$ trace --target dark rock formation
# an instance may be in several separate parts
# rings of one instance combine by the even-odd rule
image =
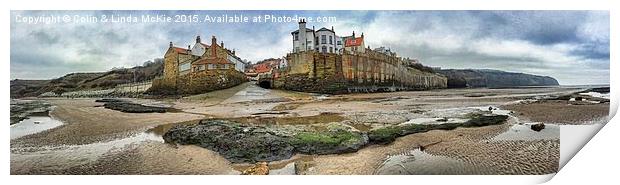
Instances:
[[[474,115],[471,119],[466,122],[462,123],[429,124],[428,125],[422,124],[414,124],[395,126],[390,126],[373,130],[368,133],[369,140],[371,143],[384,144],[391,143],[398,137],[416,133],[420,133],[425,132],[432,130],[450,130],[455,129],[459,127],[478,127],[492,125],[502,124],[508,119],[508,115]]]
[[[29,101],[31,100],[11,100],[10,107],[10,124],[12,125],[17,123],[28,118],[28,116],[35,115],[48,115],[49,110],[50,111],[52,106],[48,102],[35,100]]]
[[[414,124],[402,126],[391,126],[373,130],[368,133],[362,133],[342,128],[335,128],[324,131],[298,131],[294,133],[283,134],[282,130],[267,127],[242,125],[236,122],[220,120],[202,120],[198,125],[178,125],[167,131],[163,136],[164,142],[185,145],[197,145],[217,152],[225,158],[234,163],[285,160],[297,153],[308,154],[335,154],[355,152],[369,143],[379,143],[383,144],[391,142],[398,137],[410,134],[424,132],[437,129],[444,130],[450,130],[459,127],[476,127],[499,124],[503,123],[508,117],[504,115],[474,115],[470,121],[462,123],[451,123],[432,125],[422,125]]]
[[[106,103],[111,102],[125,102],[125,100],[119,99],[105,98],[101,98],[103,99],[98,99],[94,101],[97,102]]]
[[[133,103],[125,101],[112,101],[108,102],[103,105],[105,108],[119,111],[129,113],[164,113],[168,111],[168,108],[159,107],[147,106],[135,103]]]
[[[536,123],[538,124],[534,124],[530,126],[531,129],[538,132],[544,129],[545,128],[545,124],[543,123]]]
[[[498,70],[478,69],[446,69],[442,70],[436,71],[448,77],[448,88],[482,87],[496,88],[505,87],[528,86],[548,86],[559,85],[556,79],[548,76],[542,76],[520,73],[507,72]]]
[[[181,125],[174,127],[164,134],[163,138],[166,143],[175,143],[183,145],[197,145],[217,152],[230,161],[238,163],[243,162],[272,161],[287,159],[293,155],[294,147],[289,143],[290,138],[276,134],[260,127],[242,126],[233,122],[217,120],[207,120],[200,123],[201,124],[191,126]]]

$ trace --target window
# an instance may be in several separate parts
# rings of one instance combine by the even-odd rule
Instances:
[[[208,66],[208,69],[215,69],[215,65],[213,64],[208,64],[207,68]]]
[[[327,52],[327,48],[328,47],[324,46],[322,48],[322,53],[326,53]]]
[[[331,36],[329,36],[329,44],[333,44],[333,37]]]
[[[332,53],[333,53],[333,47],[329,47],[329,52]]]
[[[299,39],[298,33],[294,33],[296,34],[293,34],[294,38],[294,41],[298,41]]]
[[[299,47],[295,47],[294,52],[298,52],[300,50]]]
[[[179,71],[183,71],[190,70],[191,66],[192,65],[188,62],[186,63],[184,63],[179,66]]]
[[[337,42],[337,45],[342,45],[342,43],[339,39]]]
[[[319,41],[318,37],[319,36],[315,37],[315,45],[318,45],[318,39]]]
[[[321,44],[326,44],[326,35],[321,35]]]

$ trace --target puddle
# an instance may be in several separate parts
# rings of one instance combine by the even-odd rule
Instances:
[[[532,130],[530,126],[537,123],[527,123],[523,124],[516,124],[511,126],[507,131],[496,136],[491,139],[493,141],[500,141],[523,140],[528,141],[537,140],[554,140],[560,138],[560,126],[553,124],[545,124],[545,128],[537,132],[537,131]]]
[[[434,155],[425,152],[418,149],[416,149],[405,153],[387,157],[383,164],[375,171],[375,174],[382,175],[432,175],[465,174],[484,174],[484,168],[478,168],[471,164],[452,158],[444,156]]]
[[[60,126],[63,124],[60,120],[57,120],[49,116],[30,116],[29,118],[21,121],[17,123],[10,126],[10,140],[14,139],[28,135],[34,134]]]
[[[172,128],[177,125],[193,125],[198,124],[199,120],[194,120],[190,121],[174,123],[162,124],[147,130],[145,133],[149,134],[153,134],[156,135],[161,138],[166,132]]]
[[[325,112],[318,115],[311,116],[295,117],[251,117],[229,118],[225,118],[222,120],[228,120],[246,124],[269,125],[306,125],[322,123],[340,122],[346,119],[338,113],[333,113]]]
[[[413,118],[415,119],[410,119],[409,121],[399,124],[399,125],[418,124],[426,125],[431,124],[436,124],[455,123],[462,123],[468,121],[468,119],[456,118]]]

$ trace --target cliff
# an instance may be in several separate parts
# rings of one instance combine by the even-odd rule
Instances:
[[[559,85],[558,81],[552,77],[510,72],[486,69],[444,69],[435,71],[448,77],[448,88],[480,87],[488,87],[493,88],[504,87],[527,86],[550,86]]]
[[[59,93],[71,91],[98,89],[105,89],[112,88],[119,84],[130,83],[136,81],[138,82],[152,79],[163,74],[163,60],[156,58],[154,62],[145,62],[144,65],[131,68],[112,69],[112,70],[105,72],[79,73],[71,73],[61,77],[49,80],[27,80],[15,79],[10,81],[10,94],[11,98],[32,97],[40,95],[47,92],[52,92]]]

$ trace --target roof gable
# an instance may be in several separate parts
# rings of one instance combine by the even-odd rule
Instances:
[[[358,37],[356,38],[347,38],[345,41],[345,47],[356,46],[361,46],[363,42],[363,38],[362,37]]]

